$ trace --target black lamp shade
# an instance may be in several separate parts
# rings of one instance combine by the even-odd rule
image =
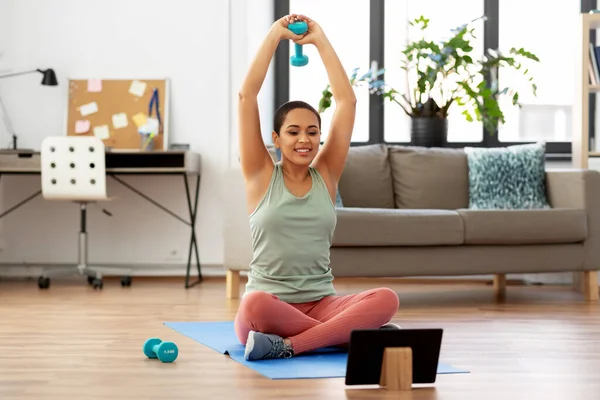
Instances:
[[[50,69],[42,70],[39,69],[37,70],[43,74],[43,78],[41,84],[47,86],[55,86],[59,85],[57,80],[56,75],[53,69]]]

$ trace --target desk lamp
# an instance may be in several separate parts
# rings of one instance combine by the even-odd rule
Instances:
[[[58,82],[55,73],[53,69],[48,69],[44,70],[40,69],[35,69],[35,70],[19,72],[5,75],[0,75],[0,79],[33,73],[38,72],[43,75],[42,79],[41,84],[45,86],[57,86]],[[0,107],[4,120],[6,126],[12,136],[12,150],[17,150],[17,137],[15,134],[7,114],[3,102],[0,96]]]

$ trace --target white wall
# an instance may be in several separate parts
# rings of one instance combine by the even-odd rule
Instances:
[[[232,165],[237,162],[237,158],[239,154],[238,148],[237,125],[237,95],[246,73],[268,30],[273,23],[273,0],[268,0],[231,0],[231,8],[236,11],[231,12],[231,62],[232,68],[231,73],[231,113],[232,135],[230,144],[231,158]],[[274,106],[274,85],[273,66],[272,62],[258,98],[261,116],[260,121],[264,140],[268,143],[272,142],[271,134],[273,124]]]
[[[230,163],[237,142],[235,104],[237,91],[253,53],[272,22],[271,0],[254,1],[251,8],[242,0],[199,0],[195,1],[127,0],[78,1],[74,0],[0,0],[0,66],[0,70],[17,71],[50,67],[55,69],[60,85],[57,89],[39,86],[39,76],[32,75],[0,80],[0,90],[15,130],[19,136],[19,146],[39,149],[43,137],[62,134],[67,91],[66,83],[68,78],[136,78],[169,77],[171,84],[170,122],[171,142],[190,144],[192,150],[202,154],[203,174],[197,221],[197,231],[201,261],[205,265],[222,264],[222,215],[220,195],[223,186],[222,173]],[[90,259],[98,263],[181,264],[186,261],[189,238],[189,228],[138,196],[109,179],[109,194],[119,198],[109,204],[91,208],[89,213]],[[38,198],[2,219],[0,263],[66,262],[75,260],[78,224],[78,210],[75,204],[49,202]],[[181,177],[124,177],[127,181],[184,217],[187,211]],[[1,181],[0,205],[5,210],[39,188],[39,177],[5,177]],[[268,131],[272,114],[272,85],[267,81],[260,99],[264,124]],[[9,139],[3,130],[0,136],[0,147],[7,147]],[[115,215],[110,218],[101,212],[102,206]]]

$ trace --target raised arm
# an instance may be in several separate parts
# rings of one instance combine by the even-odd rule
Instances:
[[[247,182],[255,179],[272,167],[273,162],[262,138],[257,96],[263,84],[270,63],[279,43],[283,39],[299,40],[304,36],[293,34],[287,27],[292,19],[290,16],[285,16],[274,23],[262,43],[251,65],[238,94],[238,127],[240,158],[242,172]]]
[[[330,41],[317,23],[300,14],[298,18],[306,21],[309,28],[307,33],[303,39],[295,40],[296,43],[303,44],[311,43],[316,47],[324,64],[335,103],[335,107],[327,139],[318,155],[313,162],[313,166],[319,170],[323,176],[326,176],[330,183],[336,186],[342,174],[349,149],[354,125],[356,110],[356,97],[346,72]]]

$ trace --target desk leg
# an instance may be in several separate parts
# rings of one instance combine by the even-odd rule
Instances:
[[[14,211],[27,203],[41,194],[42,194],[42,190],[37,190],[37,191],[25,199],[21,201],[7,210],[1,213],[0,215],[0,219]],[[3,174],[0,174],[0,179],[2,178]]]
[[[185,183],[186,195],[187,200],[191,226],[191,234],[188,255],[186,278],[186,288],[190,288],[203,280],[201,272],[201,266],[195,230],[198,200],[199,196],[199,191],[201,179],[200,174],[197,175],[194,200],[193,206],[190,191],[187,174],[183,174],[183,178]],[[192,284],[189,283],[190,277],[190,272],[192,260],[192,253],[194,253],[196,258],[197,264],[198,279]]]
[[[27,203],[33,199],[41,194],[42,192],[40,189],[33,194],[18,203],[0,214],[0,219],[14,211]]]
[[[121,184],[158,207],[180,221],[191,227],[191,233],[186,275],[185,288],[190,288],[203,280],[201,272],[201,267],[195,232],[196,218],[196,213],[199,195],[200,179],[200,174],[197,175],[194,201],[193,206],[187,174],[183,173],[182,175],[184,179],[190,221],[187,221],[175,213],[124,181],[113,174],[110,174],[114,180]],[[189,283],[192,258],[192,252],[193,250],[197,260],[198,280],[191,284]]]

